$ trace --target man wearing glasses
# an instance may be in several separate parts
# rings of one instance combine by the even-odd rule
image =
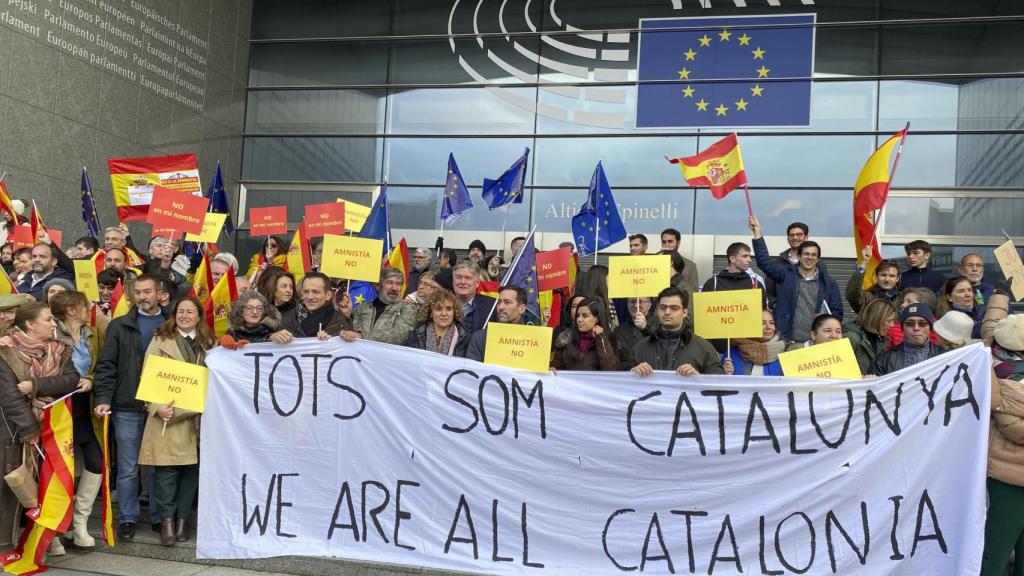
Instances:
[[[900,318],[904,339],[900,345],[884,351],[877,356],[872,365],[872,374],[876,376],[882,376],[916,364],[943,353],[944,349],[930,341],[931,332],[934,321],[934,316],[931,307],[926,303],[917,303],[909,306],[901,312]]]
[[[719,360],[719,355],[711,344],[702,338],[693,334],[692,325],[685,322],[688,315],[689,295],[674,285],[663,290],[658,294],[656,312],[660,323],[659,327],[643,337],[634,345],[633,356],[636,364],[632,371],[641,376],[646,376],[657,370],[672,370],[681,376],[690,376],[698,374],[726,374]]]
[[[989,298],[995,290],[995,286],[991,283],[984,281],[985,265],[983,258],[978,253],[969,253],[962,257],[960,262],[959,273],[971,281],[974,294],[974,310],[976,318],[983,318],[987,304]]]

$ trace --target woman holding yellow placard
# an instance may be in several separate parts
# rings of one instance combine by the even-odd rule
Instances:
[[[782,370],[777,356],[786,350],[786,346],[777,333],[773,315],[771,311],[765,309],[762,313],[762,337],[751,339],[732,339],[730,348],[723,356],[722,362],[726,372],[730,374],[728,366],[732,367],[732,374],[762,376],[783,376]]]
[[[577,306],[574,327],[562,332],[554,343],[554,352],[552,367],[559,370],[604,371],[618,371],[620,367],[619,347],[616,339],[609,327],[608,313],[601,298],[587,296]]]
[[[198,436],[199,424],[198,413],[175,407],[172,402],[167,404],[148,404],[148,415],[139,455],[139,464],[154,466],[155,482],[155,500],[161,517],[160,542],[167,546],[189,539],[187,524],[198,486]],[[178,300],[172,307],[170,318],[157,329],[147,350],[147,356],[155,355],[202,366],[207,351],[216,344],[214,336],[203,320],[203,309],[197,299],[189,297]]]

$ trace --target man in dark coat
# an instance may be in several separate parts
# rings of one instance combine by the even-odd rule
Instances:
[[[305,275],[300,283],[301,301],[282,318],[281,330],[273,333],[270,338],[272,342],[283,344],[289,343],[296,337],[316,337],[320,330],[336,326],[335,319],[337,312],[331,304],[330,278],[319,272],[312,272]],[[329,334],[333,336],[338,334]]]
[[[496,322],[510,324],[520,324],[526,311],[527,301],[527,292],[519,286],[503,286],[500,290],[496,308]],[[466,354],[467,359],[483,362],[485,357],[487,332],[486,327],[482,327],[479,331],[472,333]]]
[[[719,359],[719,355],[709,342],[693,334],[692,324],[685,322],[688,315],[689,298],[687,293],[674,286],[670,286],[659,293],[657,300],[657,314],[660,326],[643,337],[633,347],[633,358],[636,364],[632,371],[642,376],[647,376],[655,370],[673,370],[682,377],[698,374],[725,374]]]
[[[453,291],[462,308],[464,318],[463,325],[471,336],[476,332],[482,330],[495,306],[495,298],[476,293],[479,286],[479,267],[472,262],[464,261],[455,265],[452,272]]]
[[[909,268],[900,275],[899,290],[916,287],[927,287],[937,294],[943,289],[946,279],[944,275],[929,268],[932,251],[931,245],[927,242],[922,240],[915,240],[905,245],[906,260]]]
[[[871,372],[876,376],[886,375],[921,362],[943,353],[944,349],[930,341],[931,330],[934,322],[934,317],[931,307],[926,303],[918,303],[910,305],[901,312],[900,318],[904,339],[901,344],[878,354],[873,362]]]

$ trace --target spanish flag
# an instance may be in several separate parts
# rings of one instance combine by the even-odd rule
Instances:
[[[204,302],[205,312],[208,326],[213,330],[217,338],[223,336],[229,328],[228,316],[233,302],[239,298],[234,274],[229,273],[224,275],[210,293],[210,297]]]
[[[18,219],[13,207],[9,193],[3,181],[0,179],[0,211],[9,215],[12,227],[18,225]]]
[[[0,295],[14,294],[18,294],[16,287],[11,280],[9,275],[4,271],[0,269]]]
[[[72,501],[74,493],[74,443],[72,433],[73,425],[71,409],[71,395],[57,401],[44,410],[41,428],[41,445],[45,457],[40,464],[39,481],[39,506],[26,512],[28,523],[16,550],[5,555],[2,560],[5,572],[20,575],[34,574],[46,571],[42,564],[43,557],[50,543],[57,534],[66,532],[72,520]]]
[[[112,292],[111,299],[111,304],[110,308],[112,320],[124,315],[130,310],[130,303],[124,292],[123,283],[119,281]]]
[[[30,224],[33,242],[38,242],[38,233],[41,231],[47,231],[47,229],[41,218],[41,214],[37,207],[35,200],[33,198],[30,216]]]
[[[286,258],[285,268],[294,275],[296,286],[311,268],[309,243],[304,218],[300,223],[293,236]]]
[[[733,133],[712,145],[702,152],[694,156],[671,159],[665,158],[671,163],[679,164],[684,177],[689,185],[695,187],[705,187],[710,189],[715,199],[721,199],[734,189],[747,183],[744,167],[736,133]]]
[[[408,284],[409,276],[409,256],[407,243],[404,236],[390,253],[388,260],[389,267],[397,269],[401,271],[403,275],[403,282],[401,292],[403,299],[409,288]],[[412,287],[412,291],[416,291],[416,287]]]
[[[205,303],[209,296],[213,286],[212,275],[208,254],[205,250],[199,267],[196,271],[192,283],[192,293],[201,303]]]
[[[908,127],[888,138],[869,158],[862,169],[857,179],[854,190],[853,211],[855,238],[858,266],[864,268],[863,288],[870,288],[874,281],[874,272],[881,260],[878,243],[875,237],[875,223],[870,216],[877,211],[881,211],[886,201],[892,175],[890,165],[893,150],[902,146]],[[872,246],[873,253],[869,262],[860,262],[862,248],[868,244]]]
[[[105,250],[97,250],[90,259],[93,261],[97,275],[102,272],[105,268]]]

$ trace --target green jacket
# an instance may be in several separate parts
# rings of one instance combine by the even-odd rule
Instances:
[[[376,317],[377,312],[373,302],[365,302],[358,306],[353,314],[352,329],[360,334],[362,339],[399,345],[404,345],[416,324],[416,317],[417,309],[415,305],[400,302],[386,306],[380,318]]]

